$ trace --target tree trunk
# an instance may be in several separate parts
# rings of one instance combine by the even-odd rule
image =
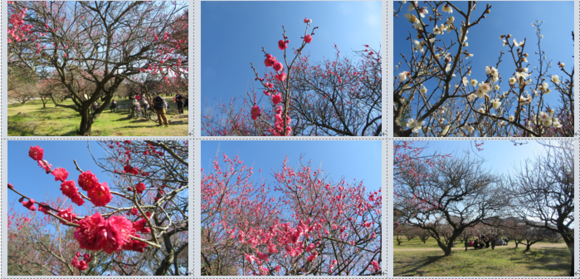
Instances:
[[[81,122],[79,131],[79,135],[84,136],[89,136],[91,133],[91,128],[93,123],[93,119],[90,116],[90,114],[89,109],[90,105],[86,106],[81,107]]]
[[[450,256],[452,252],[452,247],[450,246],[448,247],[447,247],[443,249],[445,254],[445,256]]]
[[[574,245],[573,241],[566,243],[569,249],[571,256],[571,261],[570,272],[569,276],[575,276],[574,265]]]
[[[454,237],[450,238],[447,245],[446,245],[438,239],[437,240],[439,246],[444,252],[445,253],[444,256],[450,256],[452,252],[452,246],[455,239],[456,238],[452,238]]]

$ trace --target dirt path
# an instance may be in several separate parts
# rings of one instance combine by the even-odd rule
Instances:
[[[565,243],[554,243],[556,244],[548,243],[536,243],[531,246],[531,248],[565,248],[567,247]],[[442,251],[441,248],[416,248],[398,249],[396,248],[392,250],[395,252],[423,251]],[[510,245],[504,246],[497,246],[495,247],[496,249],[501,248],[515,248],[515,244],[510,243]],[[463,250],[466,248],[463,246],[458,246],[451,249],[455,250]],[[521,244],[517,247],[521,247],[525,248],[525,245]],[[473,250],[473,247],[469,247],[468,250]]]

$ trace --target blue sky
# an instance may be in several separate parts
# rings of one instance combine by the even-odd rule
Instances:
[[[538,155],[544,154],[544,147],[535,141],[516,141],[525,144],[514,146],[514,142],[508,140],[488,141],[478,141],[478,143],[484,143],[482,147],[484,151],[477,151],[473,141],[435,141],[415,142],[413,146],[428,146],[422,153],[426,155],[437,153],[442,154],[451,154],[458,157],[462,157],[465,151],[471,152],[471,156],[476,155],[485,159],[484,168],[488,170],[493,174],[502,175],[509,175],[517,172],[527,159],[531,160],[535,159]]]
[[[313,170],[320,166],[324,171],[324,175],[328,175],[331,180],[338,181],[343,175],[346,182],[352,183],[354,178],[358,182],[363,181],[367,191],[376,191],[382,187],[382,169],[381,141],[201,141],[201,158],[200,165],[206,173],[209,169],[218,149],[219,151],[218,158],[221,164],[222,152],[232,158],[238,155],[245,165],[254,167],[255,179],[260,178],[257,170],[261,169],[266,182],[276,182],[272,174],[277,171],[281,170],[284,159],[288,156],[288,165],[295,168],[299,166],[300,156],[304,154],[302,163],[307,164],[311,159]]]
[[[558,74],[562,80],[562,75],[557,65],[558,61],[564,62],[569,73],[572,69],[574,49],[571,34],[574,29],[574,3],[570,1],[496,1],[489,2],[478,1],[474,14],[478,16],[484,11],[486,4],[491,4],[491,13],[481,20],[479,24],[469,29],[467,50],[475,55],[467,60],[472,62],[472,74],[470,78],[480,81],[485,79],[485,66],[495,66],[501,50],[506,51],[498,70],[503,79],[501,92],[506,91],[508,84],[507,80],[515,71],[515,67],[507,46],[503,47],[500,35],[512,34],[511,43],[514,37],[519,42],[527,38],[525,52],[529,53],[530,70],[539,65],[537,51],[537,40],[535,28],[530,24],[536,20],[544,21],[541,27],[543,36],[541,46],[548,59],[552,61],[552,67],[549,71],[550,75]],[[394,18],[394,50],[393,57],[396,66],[401,60],[400,53],[410,55],[409,42],[405,39],[409,36],[408,29],[414,37],[416,32],[404,16],[409,5],[409,1],[401,11],[398,18]],[[559,105],[558,95],[551,84],[552,93],[545,96],[552,107]],[[456,11],[452,14],[442,12],[444,20],[450,15],[455,17],[455,23],[459,24],[462,17]],[[466,11],[467,2],[452,2],[457,6]],[[437,36],[448,42],[453,34]],[[407,68],[401,68],[393,73],[393,77],[402,71]],[[400,2],[394,2],[395,11],[399,8]],[[426,29],[431,33],[432,26]],[[420,7],[426,6],[421,3]]]
[[[247,92],[251,92],[254,75],[249,63],[253,63],[260,75],[264,73],[266,68],[263,62],[265,58],[261,47],[276,57],[282,57],[283,53],[278,47],[277,42],[282,39],[282,24],[289,39],[288,50],[299,47],[305,30],[306,25],[303,21],[305,17],[313,20],[311,27],[318,27],[311,43],[304,48],[303,55],[310,55],[311,63],[321,62],[324,57],[331,58],[335,55],[334,43],[341,51],[341,55],[354,58],[354,51],[365,50],[365,44],[376,50],[380,50],[382,39],[383,9],[380,1],[336,2],[314,2],[309,1],[289,2],[285,1],[267,2],[261,1],[244,2],[201,1],[201,74],[202,108],[221,102],[229,102],[232,97],[245,98]]]
[[[28,153],[31,146],[39,146],[44,149],[44,159],[48,161],[52,165],[53,169],[59,167],[65,168],[69,173],[68,180],[77,180],[80,173],[77,171],[73,161],[75,159],[83,171],[90,171],[96,175],[100,182],[106,182],[110,185],[113,183],[111,177],[100,169],[94,162],[87,148],[87,141],[8,141],[8,177],[7,182],[13,184],[16,190],[38,202],[54,201],[59,198],[70,200],[65,197],[60,190],[61,181],[54,181],[54,175],[48,174],[38,166],[37,162],[29,157]],[[29,210],[17,203],[20,196],[11,191],[8,191],[8,202],[15,202],[14,209],[23,212]],[[90,147],[96,159],[104,156],[103,150],[96,141],[90,141]],[[86,214],[86,206],[93,206],[89,203],[82,206],[73,205],[73,211],[78,215]]]

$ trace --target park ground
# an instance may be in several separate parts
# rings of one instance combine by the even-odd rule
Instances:
[[[79,114],[72,109],[57,107],[50,100],[44,109],[40,100],[33,100],[22,105],[18,103],[8,104],[8,136],[76,136],[81,122],[81,118]],[[173,101],[172,97],[165,97],[168,104],[168,112],[167,116],[169,123],[169,127],[161,126],[156,122],[142,118],[137,119],[130,118],[128,109],[121,110],[117,112],[111,112],[108,108],[102,112],[98,118],[92,126],[92,136],[187,136],[188,132],[188,108],[184,108],[184,114],[180,115],[176,114],[176,105]],[[130,107],[132,101],[127,99],[117,99],[120,106]],[[67,105],[74,104],[69,100],[62,103]]]
[[[475,250],[470,246],[466,252],[463,243],[458,243],[450,256],[445,257],[443,252],[438,246],[435,240],[430,238],[424,243],[418,239],[405,240],[399,246],[394,240],[393,247],[393,265],[394,276],[498,276],[505,277],[536,276],[540,277],[547,276],[568,276],[570,268],[570,252],[564,243],[555,243],[539,242],[532,245],[530,251],[523,253],[526,245],[520,244],[516,250],[514,242],[510,241],[508,246],[496,246],[494,250],[490,248]]]

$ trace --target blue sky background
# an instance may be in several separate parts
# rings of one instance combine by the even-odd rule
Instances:
[[[214,1],[201,1],[201,83],[202,109],[220,102],[228,103],[233,96],[240,100],[247,97],[245,92],[251,92],[255,76],[250,66],[252,62],[261,76],[265,73],[266,68],[263,62],[265,58],[262,49],[280,59],[283,57],[283,51],[278,48],[278,41],[282,39],[283,24],[289,39],[287,55],[293,54],[292,49],[300,47],[306,26],[303,21],[305,17],[313,20],[310,28],[318,26],[312,41],[303,49],[303,55],[310,55],[310,63],[317,63],[325,58],[333,58],[335,54],[334,43],[341,51],[342,57],[356,58],[354,51],[365,50],[365,44],[376,50],[380,50],[382,39],[383,11],[381,1],[333,2],[321,2],[301,1],[297,2],[277,1],[232,2]],[[255,84],[257,89],[261,88],[261,84]],[[260,90],[255,91],[262,94]]]
[[[48,161],[52,165],[53,169],[59,167],[65,168],[69,173],[67,180],[74,180],[78,187],[77,179],[80,174],[76,169],[73,159],[75,159],[83,171],[90,171],[96,175],[100,182],[107,182],[110,186],[113,182],[110,176],[104,172],[96,165],[91,156],[87,147],[87,141],[8,141],[8,162],[7,166],[8,170],[8,183],[12,183],[19,192],[39,202],[56,201],[57,198],[66,199],[71,204],[70,199],[63,195],[60,189],[61,181],[54,181],[54,175],[48,174],[42,169],[38,165],[36,161],[29,157],[28,153],[31,146],[39,146],[44,149],[44,160]],[[17,203],[20,196],[11,191],[8,191],[8,202],[15,202],[14,210],[24,212],[29,210]],[[97,159],[104,156],[104,151],[95,141],[91,141],[90,144],[92,152]],[[87,213],[86,206],[93,206],[88,201],[82,206],[73,205],[73,211],[78,215],[83,215]]]
[[[478,1],[477,6],[471,17],[474,21],[481,14],[488,3],[492,6],[488,15],[477,25],[469,29],[467,50],[475,55],[466,61],[471,61],[472,74],[469,78],[475,79],[479,82],[485,80],[485,66],[495,66],[501,50],[506,52],[498,69],[500,75],[503,79],[500,92],[508,91],[509,85],[507,79],[512,76],[515,71],[515,66],[507,47],[502,47],[503,41],[498,37],[502,35],[511,34],[510,43],[515,39],[520,42],[527,38],[524,52],[529,53],[528,61],[531,65],[527,68],[531,71],[534,66],[539,66],[538,62],[536,29],[530,24],[536,20],[545,21],[541,26],[543,37],[541,46],[548,59],[552,61],[552,67],[549,71],[550,76],[556,74],[562,79],[562,72],[558,69],[557,62],[560,61],[566,64],[565,68],[570,73],[574,63],[573,59],[574,51],[573,43],[571,34],[574,29],[574,3],[570,1],[494,1],[490,2]],[[414,38],[417,32],[413,29],[411,24],[404,16],[409,5],[409,1],[402,9],[398,18],[394,17],[394,66],[402,61],[400,52],[408,56],[411,52],[407,39],[409,29]],[[553,85],[549,85],[553,92],[544,97],[552,107],[559,105],[559,97],[555,90]],[[451,15],[440,10],[444,20],[449,16],[455,16],[455,25],[460,24],[463,17],[455,11]],[[436,36],[447,42],[456,35],[447,33]],[[454,2],[452,3],[462,10],[467,10],[467,2]],[[408,68],[402,67],[393,73],[393,77]],[[401,2],[394,2],[395,11],[399,8]],[[433,25],[426,28],[431,34]],[[427,85],[427,89],[436,87]],[[420,3],[420,7],[426,6]]]
[[[464,151],[470,152],[472,157],[476,155],[486,160],[483,166],[493,174],[502,175],[507,175],[517,172],[527,159],[534,160],[538,155],[545,154],[544,147],[535,141],[516,141],[525,144],[514,146],[514,142],[508,140],[488,141],[478,141],[478,143],[484,143],[482,147],[484,151],[477,151],[473,141],[435,141],[415,142],[413,146],[428,146],[421,154],[428,155],[436,153],[443,154],[447,154],[451,153],[453,156],[460,157],[464,155]]]
[[[302,163],[306,164],[312,159],[312,170],[317,169],[319,165],[328,178],[338,182],[343,175],[346,182],[352,183],[354,178],[358,182],[363,181],[367,192],[376,191],[382,187],[382,162],[381,141],[201,141],[201,161],[200,167],[204,168],[204,172],[211,171],[210,167],[219,149],[218,162],[223,163],[222,152],[232,158],[238,155],[245,165],[254,167],[254,180],[259,182],[260,174],[257,170],[261,169],[267,185],[273,185],[274,180],[273,173],[281,170],[284,159],[288,156],[288,166],[295,168],[299,167],[300,155],[304,155]]]

